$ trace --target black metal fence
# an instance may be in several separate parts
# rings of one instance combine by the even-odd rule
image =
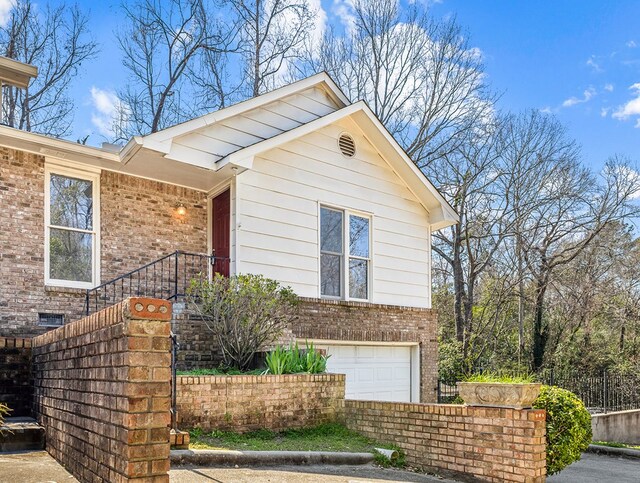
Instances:
[[[590,374],[559,372],[548,370],[535,375],[533,379],[544,384],[557,386],[575,393],[584,403],[588,410],[592,413],[603,413],[634,409],[640,409],[640,375],[627,375],[613,374],[608,371],[604,371],[597,374]],[[451,403],[458,396],[457,385],[438,381],[437,390],[437,397],[438,403]]]

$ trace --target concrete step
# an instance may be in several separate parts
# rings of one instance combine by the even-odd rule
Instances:
[[[9,452],[35,450],[43,450],[45,447],[45,437],[44,428],[39,425],[33,418],[27,417],[10,417],[5,419],[5,423],[0,428],[0,452]]]

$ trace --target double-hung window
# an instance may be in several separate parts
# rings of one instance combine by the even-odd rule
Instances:
[[[370,252],[370,218],[344,210],[321,206],[320,211],[320,273],[321,295],[325,297],[364,300],[370,299],[370,272],[371,268]]]
[[[45,171],[45,284],[50,285],[78,288],[91,288],[98,284],[99,248],[99,174],[48,164]]]

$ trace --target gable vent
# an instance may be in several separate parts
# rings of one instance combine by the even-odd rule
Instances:
[[[338,144],[340,149],[343,155],[347,157],[353,157],[355,153],[356,149],[355,147],[355,143],[352,137],[348,134],[343,134],[339,137]]]

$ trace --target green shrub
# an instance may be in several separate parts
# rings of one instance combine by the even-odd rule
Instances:
[[[572,392],[553,386],[543,385],[539,396],[534,403],[534,409],[545,409],[547,413],[546,427],[547,451],[547,475],[553,475],[572,463],[579,460],[582,454],[588,447],[592,440],[591,417],[581,400]]]
[[[218,274],[210,281],[204,277],[192,281],[188,293],[189,306],[196,311],[213,334],[221,349],[224,365],[229,368],[234,368],[244,371],[250,368],[256,352],[273,343],[280,335],[283,329],[289,326],[297,316],[298,298],[290,288],[282,286],[276,281],[260,275],[244,274],[227,277]]]
[[[306,373],[314,374],[326,372],[326,368],[328,357],[316,350],[312,343],[307,343],[305,349],[301,350],[297,345],[292,345],[287,348],[280,346],[277,347],[266,355],[266,363],[267,369],[265,373],[277,375],[285,374]]]
[[[513,375],[497,373],[483,373],[481,374],[474,374],[465,378],[464,377],[464,382],[494,383],[509,383],[513,384],[530,383],[534,382],[534,376],[527,374],[517,375]]]
[[[464,370],[465,365],[462,353],[462,344],[456,341],[441,341],[438,347],[438,377],[440,381],[448,385],[455,385],[456,382],[460,380],[465,371]]]
[[[8,406],[2,403],[0,403],[0,426],[4,423],[4,419],[10,412],[11,411]]]

